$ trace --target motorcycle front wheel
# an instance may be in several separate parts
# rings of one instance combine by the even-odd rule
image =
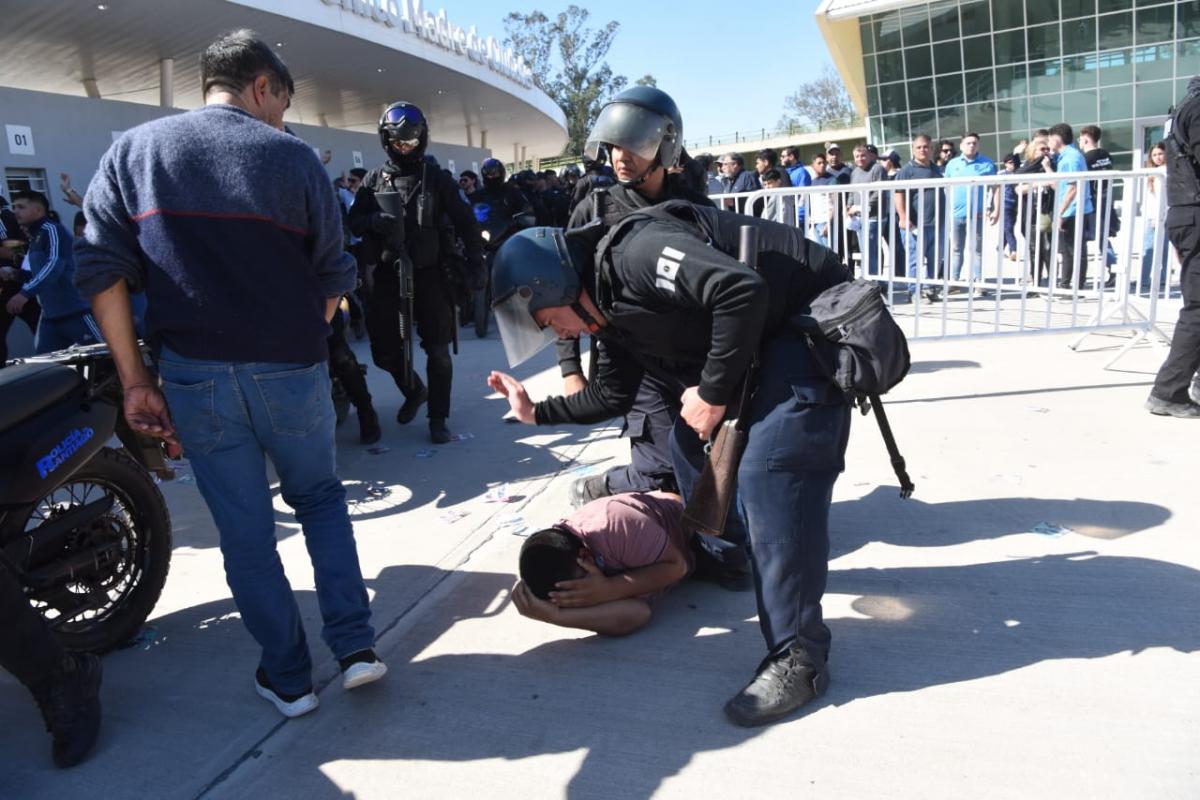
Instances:
[[[24,537],[37,537],[37,529],[71,510],[111,497],[111,506],[96,519],[71,529],[61,551],[51,560],[28,570],[27,575],[40,573],[42,580],[26,580],[26,593],[66,650],[103,652],[131,639],[149,616],[161,594],[168,573],[172,546],[172,527],[165,501],[150,475],[125,452],[106,447],[67,480],[30,507],[9,518],[3,540],[7,544]],[[23,571],[30,565],[17,563]]]

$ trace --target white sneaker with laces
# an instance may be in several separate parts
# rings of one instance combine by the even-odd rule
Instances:
[[[387,665],[377,658],[372,650],[365,650],[351,655],[339,661],[343,671],[343,689],[350,690],[377,681],[387,674]]]

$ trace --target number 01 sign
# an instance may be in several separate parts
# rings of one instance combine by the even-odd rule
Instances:
[[[9,153],[15,155],[35,155],[35,151],[31,127],[26,126],[12,125],[5,125]]]

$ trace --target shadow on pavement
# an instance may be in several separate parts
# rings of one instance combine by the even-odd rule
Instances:
[[[1034,531],[1040,524],[1065,528],[1090,538],[1115,539],[1164,524],[1173,515],[1169,509],[1155,504],[1125,500],[1055,499],[1016,497],[933,503],[927,503],[917,498],[899,499],[897,487],[881,486],[857,500],[834,503],[831,515],[831,559],[852,552],[873,541],[902,546],[928,547],[960,544],[976,540]],[[1054,537],[1054,527],[1043,527],[1043,535]]]
[[[468,652],[427,656],[422,653],[454,624],[499,613],[513,576],[487,573],[468,575],[452,596],[453,613],[429,613],[387,656],[395,671],[376,693],[348,696],[352,709],[338,721],[373,733],[357,740],[292,736],[263,748],[269,760],[232,782],[239,792],[272,785],[270,758],[286,755],[289,764],[311,764],[311,772],[293,778],[315,798],[346,796],[319,767],[334,761],[471,761],[586,752],[566,791],[571,798],[648,797],[700,753],[735,746],[762,731],[735,728],[721,717],[721,705],[752,673],[762,646],[755,624],[746,621],[752,601],[750,594],[729,594],[697,584],[683,585],[664,600],[654,624],[638,635],[617,641],[595,637],[549,642],[522,653]],[[1200,623],[1192,612],[1200,589],[1200,572],[1167,562],[1081,553],[953,567],[834,571],[830,577],[830,592],[857,596],[851,607],[864,618],[830,620],[834,641],[831,690],[807,714],[825,714],[855,700],[993,676],[1049,660],[1102,657],[1159,646],[1190,653],[1200,649]],[[386,581],[405,581],[403,567],[390,570]],[[538,624],[510,619],[497,625]]]

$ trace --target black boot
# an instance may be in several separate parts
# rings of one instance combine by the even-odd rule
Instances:
[[[46,686],[35,694],[48,730],[52,735],[52,751],[54,764],[59,767],[69,767],[80,763],[91,750],[98,736],[101,720],[101,707],[99,698],[102,670],[100,659],[96,655],[68,653],[65,657],[61,671],[57,670],[47,681]]]
[[[793,648],[778,656],[769,657],[761,663],[754,679],[740,692],[726,703],[724,710],[732,722],[744,727],[762,725],[778,720],[823,694],[828,686],[828,667],[818,671],[804,651]]]
[[[569,488],[568,500],[572,508],[578,508],[597,499],[609,496],[611,493],[608,488],[605,474],[600,474],[580,478],[573,482]]]
[[[420,408],[428,400],[428,392],[424,383],[414,376],[416,386],[407,393],[405,401],[397,413],[397,422],[401,424],[408,424],[415,418]]]
[[[447,429],[445,418],[430,418],[429,421],[430,434],[432,442],[436,444],[445,444],[451,442],[453,438],[451,432]]]
[[[358,417],[360,432],[360,444],[367,445],[373,444],[379,441],[382,433],[377,414],[371,405],[359,408],[358,413]]]

